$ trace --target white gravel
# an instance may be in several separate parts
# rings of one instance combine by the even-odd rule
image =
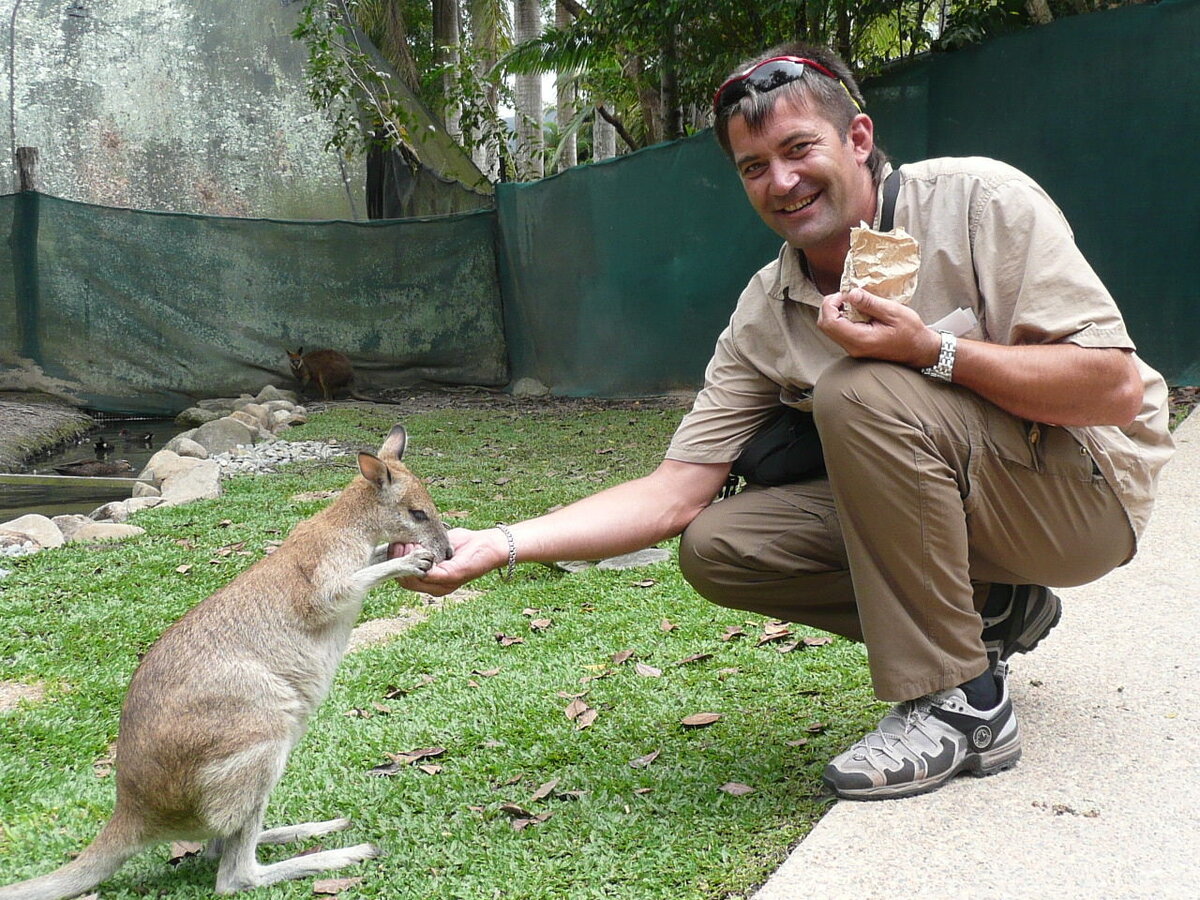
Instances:
[[[347,455],[351,450],[334,440],[324,441],[306,441],[292,442],[280,440],[249,446],[240,446],[234,450],[212,455],[208,457],[219,464],[222,479],[241,474],[274,472],[280,465],[305,460],[322,460]]]

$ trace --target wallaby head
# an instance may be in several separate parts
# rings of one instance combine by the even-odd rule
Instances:
[[[392,428],[377,455],[361,451],[358,457],[359,469],[362,476],[373,488],[377,502],[375,510],[384,540],[390,543],[419,544],[432,553],[437,561],[448,559],[451,555],[449,539],[436,507],[425,485],[401,462],[406,448],[407,434],[403,426],[398,424]]]

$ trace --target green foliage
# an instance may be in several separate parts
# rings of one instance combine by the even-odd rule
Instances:
[[[460,599],[437,608],[391,584],[368,597],[365,619],[416,611],[426,619],[388,642],[349,654],[271,801],[268,824],[349,815],[353,830],[323,839],[325,847],[372,840],[386,855],[338,875],[363,878],[353,895],[401,900],[430,897],[601,898],[717,898],[746,894],[773,869],[826,808],[818,777],[824,762],[872,725],[880,710],[871,698],[861,647],[842,641],[783,652],[780,640],[761,643],[763,618],[714,606],[695,596],[672,561],[634,572],[587,571],[573,576],[529,563],[510,582],[485,575]],[[63,547],[5,563],[14,573],[0,583],[0,680],[45,684],[47,696],[0,715],[0,849],[5,879],[47,872],[89,841],[112,808],[111,754],[121,696],[141,653],[170,622],[258,558],[295,524],[327,503],[310,492],[338,489],[354,474],[350,458],[294,465],[279,474],[234,478],[220,499],[136,515],[146,535],[122,544]],[[530,414],[498,410],[445,411],[409,417],[408,465],[424,479],[449,522],[477,527],[536,514],[652,469],[681,412],[653,409]],[[137,857],[103,887],[105,898],[135,898],[149,891],[182,898],[210,897],[215,868],[198,858],[170,867],[164,846]],[[349,450],[377,447],[393,420],[388,411],[348,407],[320,414],[289,434],[295,439],[335,439]],[[381,778],[369,771],[415,749],[444,749]],[[311,880],[257,890],[261,898],[310,897]],[[709,727],[689,729],[680,720],[700,711],[722,716]],[[566,715],[574,698],[595,712],[590,726]],[[298,847],[263,848],[264,861],[295,854]],[[732,782],[754,788],[742,797],[720,789]],[[817,633],[797,627],[789,642]]]
[[[359,40],[354,28],[353,14],[360,0],[306,0],[292,36],[308,45],[309,56],[306,69],[310,97],[315,107],[329,116],[334,128],[326,148],[348,155],[364,152],[374,144],[397,148],[412,162],[416,159],[407,133],[413,122],[411,113],[392,90],[392,76],[381,67]]]

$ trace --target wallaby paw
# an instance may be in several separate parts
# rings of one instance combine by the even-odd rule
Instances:
[[[427,573],[433,566],[435,562],[435,557],[432,551],[423,548],[417,548],[401,559],[404,563],[411,566],[420,574]]]

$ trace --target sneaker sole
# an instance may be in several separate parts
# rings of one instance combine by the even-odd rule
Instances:
[[[843,799],[868,801],[875,800],[900,799],[929,793],[938,789],[960,774],[965,773],[982,778],[1004,771],[1015,766],[1023,753],[1019,741],[984,754],[968,754],[959,765],[936,777],[921,782],[898,785],[884,785],[859,789],[838,789],[831,780],[823,776],[822,780],[835,795]]]
[[[1061,618],[1062,610],[1060,598],[1047,588],[1040,588],[1045,592],[1046,600],[1039,609],[1036,617],[1026,622],[1024,630],[1004,648],[1000,658],[1006,660],[1016,653],[1028,653],[1037,647],[1045,636],[1058,624]]]

